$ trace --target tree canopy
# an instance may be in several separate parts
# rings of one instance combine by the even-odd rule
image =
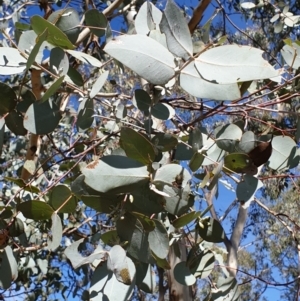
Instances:
[[[0,150],[1,154],[0,233],[0,299],[7,300],[20,296],[25,300],[122,300],[266,300],[268,287],[279,288],[278,296],[287,300],[299,300],[300,247],[299,238],[299,141],[300,135],[299,90],[300,46],[299,40],[300,6],[298,1],[283,2],[267,1],[252,2],[204,0],[199,3],[140,1],[57,1],[53,3],[43,0],[36,2],[19,1],[2,3],[3,16],[0,55]]]

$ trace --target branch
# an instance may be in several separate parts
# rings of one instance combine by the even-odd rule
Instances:
[[[198,6],[194,9],[193,15],[188,24],[189,29],[191,34],[193,33],[196,28],[196,27],[201,20],[202,20],[204,12],[208,6],[210,4],[211,0],[203,0],[201,1],[200,1]]]
[[[237,253],[240,241],[243,231],[244,227],[247,217],[247,208],[246,208],[241,204],[240,203],[238,215],[234,229],[231,237],[230,242],[225,243],[228,253],[228,257],[227,261],[228,267],[228,271],[232,277],[235,277],[237,272],[238,262],[237,257]]]

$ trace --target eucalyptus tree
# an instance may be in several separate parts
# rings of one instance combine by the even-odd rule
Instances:
[[[194,300],[203,296],[207,300],[236,300],[252,290],[249,284],[253,279],[268,285],[286,285],[297,282],[297,274],[290,275],[289,283],[276,283],[264,278],[264,267],[254,268],[255,263],[245,260],[251,252],[240,247],[249,208],[253,201],[285,226],[288,234],[293,236],[295,232],[267,206],[254,197],[260,188],[266,189],[271,180],[290,177],[291,171],[299,165],[298,84],[299,44],[288,38],[280,53],[274,54],[273,49],[233,44],[231,38],[213,35],[215,13],[203,27],[197,27],[210,1],[203,1],[194,10],[188,23],[180,8],[170,0],[162,11],[152,3],[123,3],[118,0],[102,9],[99,3],[85,3],[83,11],[67,5],[55,11],[46,0],[39,3],[44,15],[26,16],[29,23],[19,18],[18,7],[7,21],[15,26],[4,29],[0,57],[1,91],[0,112],[2,165],[1,228],[1,248],[0,285],[4,298],[9,298],[11,290],[27,295],[29,299],[55,298],[57,293],[67,299],[71,294],[81,296],[82,300],[127,300],[131,298],[148,298],[158,290],[158,300]],[[234,200],[221,217],[216,198],[224,198],[218,193],[222,184],[235,192]],[[293,29],[297,24],[297,15],[288,15],[285,7],[277,18]],[[115,30],[113,19],[125,14],[128,32],[123,34]],[[223,227],[231,211],[232,231]],[[290,248],[295,253],[300,247],[295,238]],[[226,7],[217,1],[218,10],[226,16]],[[250,235],[265,234],[256,227]],[[243,4],[242,9],[257,9],[249,4]],[[24,2],[19,8],[28,8],[31,3]],[[263,222],[268,226],[270,219]]]

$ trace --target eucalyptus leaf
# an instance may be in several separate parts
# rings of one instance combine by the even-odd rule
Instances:
[[[138,35],[132,35],[120,36],[111,41],[105,46],[104,51],[148,81],[153,84],[159,84],[161,85],[167,83],[175,74],[175,67],[174,58],[172,54],[160,44],[149,37],[136,34]]]

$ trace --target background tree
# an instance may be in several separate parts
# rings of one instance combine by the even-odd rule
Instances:
[[[2,154],[2,187],[0,222],[0,241],[1,249],[0,283],[2,299],[26,295],[27,300],[54,299],[110,300],[149,299],[156,291],[158,300],[233,300],[244,299],[259,300],[269,286],[281,287],[283,299],[297,300],[299,293],[298,197],[297,168],[299,161],[298,89],[299,47],[296,40],[299,18],[296,0],[288,6],[270,1],[256,4],[233,2],[229,5],[218,1],[202,1],[192,9],[191,18],[187,18],[175,3],[125,2],[119,0],[107,5],[96,2],[57,2],[55,6],[46,1],[2,4],[8,13],[3,20],[3,37],[0,52],[1,95],[0,108],[0,142]],[[238,11],[251,21],[252,27],[240,29],[230,18]],[[224,186],[234,191],[233,202],[224,208]],[[216,8],[200,27],[199,23],[211,6]],[[40,7],[43,16],[31,11],[32,4]],[[124,23],[114,23],[120,16],[124,16]],[[184,12],[190,13],[190,8],[183,7]]]

